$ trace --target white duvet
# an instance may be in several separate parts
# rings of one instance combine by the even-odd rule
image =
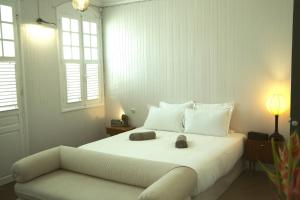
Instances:
[[[204,191],[210,187],[220,178],[228,173],[233,168],[235,164],[241,157],[243,153],[243,143],[245,135],[237,133],[233,133],[226,137],[221,137],[205,136],[193,134],[183,134],[187,136],[189,148],[185,149],[175,149],[175,143],[177,136],[184,133],[179,133],[163,131],[156,131],[157,139],[146,141],[130,141],[129,138],[130,133],[136,132],[149,131],[143,128],[139,128],[134,130],[88,144],[82,146],[79,148],[90,150],[111,154],[148,160],[172,163],[193,168],[197,172],[198,178],[198,183],[194,195],[196,195]]]

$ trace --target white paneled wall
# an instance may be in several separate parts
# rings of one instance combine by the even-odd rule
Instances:
[[[232,128],[243,133],[251,130],[273,132],[273,118],[266,110],[265,105],[266,97],[276,90],[289,96],[290,86],[293,0],[155,0],[105,8],[104,13],[105,72],[106,82],[107,124],[111,118],[117,118],[124,110],[130,117],[132,124],[136,126],[142,125],[147,114],[147,104],[157,105],[160,100],[177,103],[192,100],[210,103],[232,101],[238,103],[233,117]],[[288,120],[289,116],[288,112],[281,118],[280,131],[287,134],[289,129]],[[137,111],[134,115],[129,111],[133,108]]]

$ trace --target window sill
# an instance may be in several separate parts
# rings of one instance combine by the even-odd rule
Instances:
[[[62,108],[62,111],[60,112],[65,113],[75,111],[77,111],[87,109],[99,107],[104,106],[104,103],[96,103],[98,104],[94,104],[82,106],[78,106],[70,108]]]

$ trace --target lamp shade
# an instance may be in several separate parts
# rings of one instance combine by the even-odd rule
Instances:
[[[288,105],[287,100],[283,97],[285,96],[275,94],[270,97],[269,98],[266,104],[268,111],[272,114],[276,116],[277,114],[277,116],[282,114],[288,109]]]
[[[90,0],[72,0],[72,4],[73,8],[82,12],[83,12],[88,9],[88,8],[90,4]]]

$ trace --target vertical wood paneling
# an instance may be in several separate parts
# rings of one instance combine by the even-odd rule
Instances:
[[[287,0],[155,0],[149,1],[112,7],[104,9],[104,30],[107,112],[107,121],[114,117],[118,117],[122,109],[130,115],[133,125],[139,126],[143,124],[147,113],[147,105],[157,105],[160,100],[172,102],[180,102],[191,100],[212,103],[216,102],[233,101],[237,103],[237,109],[234,115],[232,126],[235,130],[245,132],[251,130],[272,132],[273,118],[267,113],[264,105],[265,95],[270,89],[274,83],[280,83],[289,89],[290,81],[290,67],[293,0]],[[288,113],[281,120],[283,133],[288,131]],[[131,108],[135,108],[137,112],[133,114],[129,113]]]

